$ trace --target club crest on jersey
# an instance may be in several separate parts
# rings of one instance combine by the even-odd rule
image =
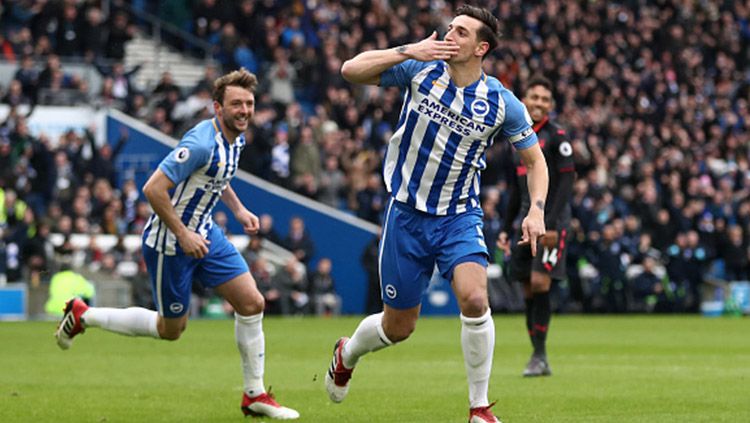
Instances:
[[[189,149],[186,147],[182,147],[176,151],[175,157],[175,161],[179,163],[183,163],[187,161],[189,159],[190,153]]]
[[[183,304],[179,303],[171,303],[169,307],[170,311],[175,314],[179,314],[183,309],[184,308]]]
[[[483,117],[487,115],[490,109],[489,105],[485,100],[481,99],[475,99],[471,105],[471,109],[473,114],[478,117]]]

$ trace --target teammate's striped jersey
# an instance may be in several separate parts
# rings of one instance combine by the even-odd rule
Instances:
[[[404,88],[404,102],[397,127],[389,142],[384,165],[384,177],[387,189],[395,199],[430,214],[445,215],[460,213],[479,206],[480,171],[487,167],[484,154],[496,135],[513,143],[516,149],[525,149],[537,143],[537,138],[531,126],[532,121],[524,105],[494,77],[488,77],[483,73],[479,80],[467,87],[458,87],[451,81],[446,63],[442,61],[426,62],[408,60],[385,71],[380,77],[380,86],[396,86]]]
[[[237,170],[240,154],[245,145],[244,135],[239,135],[232,144],[224,137],[218,125],[218,120],[214,119],[202,121],[186,133],[176,148],[161,161],[159,168],[176,186],[171,195],[171,202],[177,214],[189,230],[197,232],[205,237],[213,224],[212,211]],[[144,228],[143,239],[147,245],[166,255],[174,255],[177,251],[176,237],[167,227],[154,212]]]

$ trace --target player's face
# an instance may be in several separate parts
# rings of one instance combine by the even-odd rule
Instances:
[[[232,132],[231,136],[236,136],[246,131],[251,120],[254,114],[254,94],[244,88],[236,86],[228,86],[225,90],[223,102],[221,105],[215,104],[216,111],[223,123],[224,127],[227,131]]]
[[[490,46],[486,41],[480,41],[477,34],[482,25],[482,22],[474,18],[465,15],[461,15],[454,18],[448,27],[448,31],[444,37],[445,41],[455,42],[460,48],[458,54],[447,61],[449,63],[460,63],[468,61],[476,57],[481,58]]]
[[[528,89],[523,99],[523,102],[526,106],[533,121],[538,122],[544,119],[552,109],[552,94],[548,89],[540,85],[536,85]]]

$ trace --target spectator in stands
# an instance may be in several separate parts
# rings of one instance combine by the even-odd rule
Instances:
[[[192,89],[192,92],[196,92],[200,89],[204,89],[209,91],[213,90],[213,81],[218,77],[218,71],[216,66],[212,64],[207,64],[204,69],[204,75],[196,84]]]
[[[6,228],[12,228],[14,227],[23,220],[27,206],[23,200],[19,199],[15,191],[11,188],[0,188],[0,226]]]
[[[10,31],[10,40],[14,52],[17,57],[31,56],[35,53],[34,38],[29,28],[24,27],[19,29],[14,33]]]
[[[49,298],[45,305],[45,309],[48,314],[52,316],[58,317],[62,316],[66,301],[73,297],[79,297],[88,304],[91,304],[95,296],[95,289],[94,285],[81,275],[70,268],[70,261],[73,258],[69,258],[62,265],[60,271],[53,276],[50,282],[49,293]]]
[[[263,214],[259,216],[259,225],[258,236],[280,246],[284,246],[284,241],[278,233],[274,227],[274,222],[273,217],[269,214]]]
[[[294,315],[307,314],[309,311],[310,300],[307,276],[305,265],[294,258],[289,258],[285,264],[273,277],[273,284],[281,291],[281,297],[282,313],[286,315]]]
[[[317,201],[319,194],[319,190],[318,183],[315,178],[311,173],[304,173],[298,177],[296,188],[296,192],[304,196]]]
[[[318,200],[334,208],[340,208],[342,205],[342,193],[344,192],[346,184],[346,177],[339,167],[338,157],[329,154],[325,159],[323,168],[321,172],[320,183],[318,193]]]
[[[121,208],[119,200],[115,200],[106,207],[99,221],[100,230],[102,234],[116,235],[124,233],[126,226],[125,222],[121,217],[120,208]]]
[[[129,224],[128,229],[128,233],[133,234],[141,234],[147,223],[150,216],[152,212],[148,203],[144,201],[138,201],[136,204],[136,214],[134,220]]]
[[[213,220],[215,225],[226,235],[231,235],[227,227],[228,217],[225,212],[221,211],[216,211],[213,216]]]
[[[152,91],[152,95],[166,95],[166,93],[171,91],[175,91],[179,92],[180,88],[176,84],[173,77],[172,72],[166,71],[162,73],[160,78],[156,86]],[[205,87],[205,89],[210,89],[209,87]]]
[[[235,25],[231,22],[225,22],[222,26],[220,31],[212,35],[209,39],[218,51],[215,54],[216,59],[222,64],[224,69],[237,69],[237,64],[235,60],[235,52],[242,42],[237,32]]]
[[[257,286],[264,298],[265,302],[265,308],[264,313],[271,315],[279,315],[284,313],[286,306],[283,297],[283,287],[277,285],[278,280],[274,276],[276,274],[272,264],[262,257],[257,257],[250,266],[250,270],[256,281]]]
[[[174,128],[173,124],[169,119],[169,115],[167,110],[162,106],[158,106],[153,109],[151,117],[148,122],[150,126],[166,134],[171,136],[174,132]]]
[[[271,153],[271,163],[270,167],[272,176],[272,181],[278,185],[288,188],[290,173],[290,149],[288,131],[286,125],[280,124],[276,129],[274,133],[274,144]]]
[[[78,178],[74,172],[73,168],[65,151],[58,150],[54,156],[54,161],[55,165],[54,170],[54,197],[58,199],[61,203],[68,203],[72,198],[74,192],[78,185]]]
[[[356,193],[356,215],[361,218],[376,224],[381,224],[384,210],[388,199],[388,194],[385,190],[382,184],[382,177],[374,172],[368,175],[366,186],[361,190]]]
[[[643,307],[638,309],[643,311],[670,312],[674,311],[674,303],[675,297],[674,286],[670,283],[668,278],[657,276],[657,272],[664,274],[663,267],[659,272],[657,269],[657,261],[649,256],[645,256],[642,262],[642,271],[633,279],[633,299],[636,305]]]
[[[16,59],[16,55],[14,51],[13,47],[10,41],[6,39],[4,35],[0,32],[0,58],[1,58],[7,61],[14,62]]]
[[[273,108],[259,105],[247,140],[247,145],[241,157],[240,168],[250,172],[266,180],[271,180],[272,176],[271,170],[272,160],[272,149],[274,145],[273,128],[273,121],[277,115]]]
[[[92,126],[85,131],[84,136],[88,142],[91,149],[91,157],[85,165],[87,171],[91,173],[95,178],[101,178],[107,181],[111,187],[117,186],[117,174],[115,165],[118,156],[127,142],[128,138],[127,134],[123,134],[116,142],[114,146],[105,141],[101,146],[97,146],[95,136],[96,128]]]
[[[257,43],[261,40],[263,35],[262,30],[262,24],[260,21],[261,17],[256,8],[254,0],[241,0],[237,6],[237,9],[233,15],[234,23],[242,38],[250,42],[250,50],[257,50]]]
[[[135,93],[131,98],[130,103],[126,105],[125,112],[129,115],[134,117],[142,121],[147,121],[150,113],[145,95],[142,93]]]
[[[11,144],[11,129],[8,124],[10,122],[7,122],[0,127],[0,174],[3,176],[1,180],[5,182],[9,181],[13,179],[13,175],[12,173],[15,162],[15,158],[13,154],[13,147]],[[13,112],[14,108],[10,110]]]
[[[212,111],[212,105],[211,92],[208,90],[201,87],[191,94],[185,100],[176,102],[171,114],[171,119],[175,121],[191,121],[197,119],[201,120],[207,118]]]
[[[294,88],[297,78],[297,73],[293,66],[289,63],[288,51],[278,46],[273,53],[274,63],[269,67],[268,74],[269,90],[271,99],[280,113],[290,104],[295,101]]]
[[[311,295],[315,314],[319,316],[323,315],[327,316],[340,314],[341,306],[341,298],[336,294],[335,287],[335,283],[331,274],[332,268],[332,263],[330,259],[325,257],[320,259],[317,265],[316,270],[310,277],[310,297]]]
[[[138,268],[137,273],[129,278],[132,286],[132,305],[137,307],[152,308],[154,307],[153,298],[150,280],[145,262],[141,256],[137,257]]]
[[[307,266],[315,251],[313,242],[306,230],[304,221],[300,217],[296,216],[290,219],[288,232],[282,244],[285,248],[292,252],[297,260]]]
[[[248,46],[244,40],[238,40],[237,46],[233,52],[232,58],[234,65],[239,68],[244,68],[253,73],[260,71],[260,63],[254,52]]]
[[[37,80],[39,72],[35,69],[33,59],[31,55],[25,55],[21,58],[20,65],[13,78],[21,83],[23,95],[24,95],[31,100],[36,99]],[[7,102],[4,99],[3,102]]]
[[[616,235],[614,226],[610,224],[605,224],[601,233],[601,238],[596,242],[599,253],[590,255],[590,258],[593,258],[592,263],[598,270],[600,274],[600,282],[599,291],[604,301],[604,311],[621,313],[627,311],[627,282],[625,276],[621,257],[623,253],[622,245]]]
[[[92,218],[99,221],[108,207],[116,201],[119,201],[113,188],[108,180],[103,178],[96,178],[91,189],[91,198],[87,199],[84,195],[77,195],[76,200],[81,200],[86,206],[89,211]]]
[[[50,228],[48,224],[42,222],[37,224],[36,231],[33,235],[21,248],[21,256],[28,271],[27,279],[31,287],[38,287],[49,272],[52,266],[53,252],[53,246],[50,240]]]
[[[39,88],[49,88],[52,84],[53,78],[53,74],[56,72],[61,71],[61,65],[59,56],[55,54],[50,54],[47,56],[46,64],[44,68],[39,75],[37,82]]]
[[[317,187],[320,181],[321,169],[321,160],[319,148],[314,138],[314,134],[312,128],[308,126],[303,126],[300,132],[299,138],[292,150],[290,159],[291,175],[293,186],[296,190],[300,191],[303,186],[303,177],[312,177],[312,183]]]
[[[51,42],[49,37],[45,36],[40,36],[36,41],[32,54],[37,58],[46,57],[54,53],[54,49]]]
[[[192,9],[194,22],[193,27],[198,34],[202,33],[206,35],[210,34],[209,28],[219,25],[221,21],[227,18],[223,9],[224,6],[219,4],[216,0],[200,0]]]
[[[82,26],[79,21],[77,6],[71,3],[62,4],[62,13],[57,23],[57,30],[55,47],[57,54],[67,57],[81,56],[83,52],[83,47]]]
[[[56,22],[60,13],[59,6],[60,6],[59,2],[45,1],[34,1],[28,11],[30,16],[29,23],[32,33],[35,39],[42,37],[54,37],[56,28]]]
[[[129,22],[129,18],[125,12],[118,11],[113,16],[108,26],[109,30],[104,50],[105,57],[111,59],[120,61],[124,59],[125,55],[125,44],[135,36],[137,30],[135,26]]]
[[[85,21],[80,25],[81,45],[82,53],[87,62],[91,63],[96,58],[102,55],[106,41],[107,31],[104,22],[104,17],[101,9],[95,6],[89,6],[85,11]]]
[[[127,179],[122,185],[120,192],[120,198],[123,208],[123,217],[126,223],[129,225],[135,220],[137,213],[137,206],[140,195],[139,191],[133,179]]]
[[[255,236],[251,236],[245,249],[242,253],[243,257],[247,263],[250,268],[261,256],[263,237],[256,235]]]
[[[111,67],[102,65],[97,63],[96,68],[103,77],[112,79],[112,96],[124,104],[127,104],[134,92],[131,79],[141,68],[144,64],[139,64],[127,71],[125,71],[124,64],[117,60]]]
[[[16,79],[11,81],[6,94],[2,98],[2,103],[6,104],[12,107],[16,107],[23,104],[28,105],[32,103],[31,98],[26,95],[23,91],[23,87],[20,81]]]
[[[624,255],[634,259],[628,223],[630,215],[640,219],[640,231],[652,239],[649,249],[666,254],[679,232],[697,231],[706,256],[702,270],[728,258],[725,248],[731,225],[741,226],[746,246],[750,225],[750,164],[748,134],[750,85],[744,77],[750,65],[743,52],[749,49],[742,2],[723,2],[719,21],[712,20],[716,2],[697,2],[688,16],[673,2],[618,3],[549,1],[545,2],[488,2],[504,26],[499,48],[485,59],[484,70],[513,90],[525,85],[530,74],[545,73],[557,82],[553,94],[560,104],[556,119],[569,128],[580,177],[575,187],[574,214],[583,240],[619,218],[625,221]],[[440,27],[456,5],[448,1],[433,14],[412,11],[403,0],[389,3],[363,2],[360,7],[348,9],[335,2],[312,2],[300,11],[296,2],[232,2],[172,0],[160,3],[161,13],[169,6],[180,13],[167,15],[176,21],[204,22],[191,29],[205,39],[231,22],[241,45],[247,45],[264,76],[275,63],[274,53],[284,54],[298,77],[290,93],[301,105],[298,127],[311,126],[323,157],[331,157],[331,172],[339,180],[338,170],[352,184],[328,186],[324,170],[316,194],[321,201],[357,211],[356,193],[364,190],[370,174],[379,174],[384,145],[399,119],[399,90],[370,87],[365,89],[344,84],[339,72],[341,60],[357,51],[398,45]],[[56,42],[67,2],[12,2],[0,16],[5,56],[22,62],[14,78],[21,82],[23,94],[34,104],[39,90],[46,101],[62,104],[85,103],[128,110],[169,135],[187,124],[170,115],[178,101],[159,107],[148,104],[152,97],[132,95],[127,105],[116,97],[115,80],[105,78],[102,86],[88,88],[86,79],[75,79],[76,71],[60,64]],[[247,134],[248,145],[240,166],[268,180],[287,183],[270,170],[273,156],[277,170],[295,166],[293,158],[283,166],[298,138],[286,114],[272,111],[269,87],[258,93],[256,122]],[[115,5],[105,24],[99,6],[89,2],[78,8],[75,30],[85,57],[124,57],[124,43],[138,31],[125,10]],[[32,178],[30,193],[18,192],[41,219],[49,220],[32,196],[45,191],[45,202],[71,200],[56,198],[59,170],[44,160],[57,154],[52,142],[24,154],[29,166],[8,166],[15,144],[6,143],[15,127],[15,109],[0,133],[0,171],[7,187],[29,176],[31,170],[53,176]],[[487,152],[487,170],[483,173],[482,186],[501,189],[507,178],[497,160],[507,154],[505,143],[496,143]],[[287,146],[272,153],[275,129],[282,121],[287,127]],[[217,69],[210,64],[200,84],[210,89]],[[589,251],[591,242],[574,239],[570,250]],[[66,149],[74,176],[80,168],[76,154]],[[0,82],[3,98],[12,85],[9,78]],[[568,267],[572,281],[578,278],[574,259]],[[50,63],[40,75],[33,63]],[[310,196],[310,178],[305,175],[305,190]],[[338,191],[348,202],[336,201]],[[82,176],[75,184],[89,184]]]
[[[126,108],[126,104],[115,97],[114,92],[114,80],[110,77],[104,77],[102,80],[102,84],[99,91],[99,96],[95,102],[95,106],[100,107],[112,108],[119,110],[123,110]]]

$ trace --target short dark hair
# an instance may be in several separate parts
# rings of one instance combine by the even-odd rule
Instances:
[[[258,83],[257,78],[254,74],[246,70],[245,67],[222,76],[214,81],[213,93],[212,96],[213,100],[223,105],[223,100],[226,88],[229,86],[237,86],[245,89],[253,93]]]
[[[465,15],[476,19],[482,22],[483,24],[480,28],[477,35],[480,40],[488,42],[489,48],[485,55],[497,47],[499,43],[500,37],[499,29],[500,25],[498,19],[487,9],[475,6],[464,4],[457,9],[455,14],[456,16]]]
[[[545,88],[551,92],[553,91],[553,86],[551,81],[542,75],[534,75],[528,82],[526,86],[526,91],[536,86],[541,86]]]

